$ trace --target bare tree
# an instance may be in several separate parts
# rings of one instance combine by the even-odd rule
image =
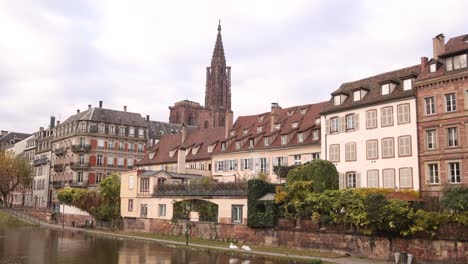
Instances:
[[[28,187],[31,185],[33,178],[32,172],[32,168],[28,160],[21,156],[14,156],[10,154],[4,152],[0,152],[0,193],[2,197],[4,207],[7,206],[8,201],[7,200],[8,194],[20,187]]]

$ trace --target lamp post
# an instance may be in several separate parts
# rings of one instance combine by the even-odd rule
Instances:
[[[190,207],[188,203],[186,205],[187,216],[186,227],[186,246],[188,246],[189,236],[190,220]]]

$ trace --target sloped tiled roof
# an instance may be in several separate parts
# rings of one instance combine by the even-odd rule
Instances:
[[[459,36],[449,39],[449,40],[445,45],[445,52],[439,56],[441,57],[445,57],[449,55],[468,50],[468,33],[464,35]]]
[[[163,135],[180,133],[182,126],[181,124],[176,124],[157,121],[149,121],[148,124],[148,132],[149,139],[157,139],[159,140]],[[196,129],[196,127],[194,126],[186,126],[189,131]]]
[[[10,132],[8,133],[2,137],[0,137],[0,143],[3,142],[9,142],[14,139],[17,139],[17,141],[23,140],[24,139],[30,136],[31,136],[31,134],[23,133],[14,132]]]
[[[139,113],[135,113],[108,109],[95,107],[81,112],[71,116],[60,125],[71,123],[77,121],[92,121],[124,125],[142,127],[147,127],[147,124],[144,118]]]
[[[377,104],[385,102],[414,96],[415,92],[414,89],[403,91],[403,80],[409,76],[418,76],[420,72],[420,65],[416,65],[414,66],[408,67],[397,70],[384,73],[363,79],[351,82],[343,83],[338,90],[332,93],[332,95],[339,94],[347,94],[347,99],[339,105],[333,105],[333,96],[332,96],[327,107],[321,112],[325,114],[352,109],[369,105]],[[388,81],[392,81],[398,84],[392,93],[386,95],[381,95],[381,83]],[[353,97],[352,95],[353,91],[360,88],[366,89],[368,92],[360,101],[353,101]]]

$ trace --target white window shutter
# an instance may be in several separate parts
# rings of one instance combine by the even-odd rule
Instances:
[[[228,171],[229,167],[228,168],[229,165],[228,160],[224,160],[223,163],[223,171]]]
[[[283,156],[283,160],[284,166],[289,166],[288,160],[288,156]]]
[[[250,158],[248,161],[248,169],[251,170],[253,169],[253,158]]]
[[[326,134],[330,134],[330,119],[327,119],[326,122]]]
[[[341,189],[345,189],[346,186],[345,175],[344,173],[339,173],[339,188]]]
[[[340,117],[338,118],[339,122],[339,132],[343,132],[346,131],[346,122],[345,117]]]
[[[234,160],[234,170],[237,171],[238,169],[238,160]]]
[[[361,174],[362,173],[358,172],[356,174],[356,188],[361,188]]]
[[[259,163],[259,158],[256,158],[255,161],[255,169],[254,167],[255,174],[257,174],[259,170],[259,166],[260,168]]]
[[[214,171],[217,172],[218,172],[218,161],[215,161],[215,166]]]
[[[266,158],[266,174],[269,174],[270,172],[270,158]]]
[[[355,114],[354,122],[354,126],[355,130],[359,130],[359,114]]]
[[[277,166],[278,164],[278,158],[280,157],[273,157],[273,163],[272,161],[273,165],[273,166]]]
[[[240,162],[240,170],[243,171],[244,169],[244,159],[241,159]]]

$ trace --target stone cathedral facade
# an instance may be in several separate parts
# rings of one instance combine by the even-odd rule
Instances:
[[[231,66],[226,66],[226,62],[221,33],[221,26],[219,23],[217,37],[211,61],[211,65],[206,69],[206,81],[205,104],[203,107],[200,103],[188,100],[180,101],[169,107],[170,113],[169,122],[176,124],[183,124],[191,126],[196,126],[200,128],[210,128],[231,126],[233,119],[233,113],[231,109]]]

